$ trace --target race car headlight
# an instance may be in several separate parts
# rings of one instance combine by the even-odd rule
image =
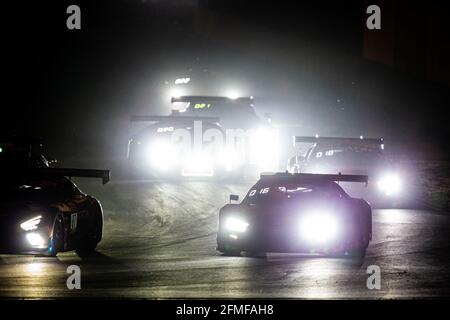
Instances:
[[[303,239],[304,240],[311,243],[323,244],[328,243],[336,238],[339,232],[339,224],[335,216],[331,214],[327,213],[317,212],[313,212],[303,216],[300,221],[300,234]]]
[[[238,232],[245,232],[247,229],[249,225],[246,221],[239,219],[240,218],[229,217],[226,221],[225,223],[225,227],[227,231]]]
[[[170,142],[164,141],[158,141],[149,147],[148,152],[148,156],[153,166],[160,170],[167,170],[175,161],[177,154],[174,146]]]
[[[249,158],[250,162],[258,165],[261,169],[266,170],[272,170],[273,165],[277,162],[278,156],[278,147],[279,143],[278,138],[278,134],[276,130],[267,128],[259,128],[255,130],[250,132],[249,139]]]
[[[27,240],[31,246],[36,247],[45,247],[46,244],[44,239],[40,234],[36,233],[28,233],[26,236]]]
[[[28,231],[36,230],[42,219],[42,216],[38,216],[24,222],[20,224],[21,229]]]
[[[388,196],[394,195],[397,194],[401,191],[401,180],[399,176],[395,174],[389,173],[391,174],[386,174],[380,178],[377,182],[378,189],[383,192]]]
[[[232,171],[235,166],[239,163],[239,155],[237,151],[231,148],[227,148],[227,149],[222,150],[219,155],[219,159],[221,164],[224,166],[227,171]]]

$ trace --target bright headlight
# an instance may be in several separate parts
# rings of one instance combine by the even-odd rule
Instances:
[[[27,239],[30,245],[34,247],[45,247],[45,243],[46,244],[44,239],[40,234],[36,233],[28,233],[26,236]]]
[[[300,224],[300,234],[303,239],[308,242],[322,244],[327,243],[333,240],[337,237],[339,230],[339,225],[336,217],[331,214],[318,212],[316,213],[313,212],[302,217]]]
[[[239,163],[239,155],[237,151],[231,148],[227,148],[227,149],[222,150],[219,155],[219,159],[220,163],[224,166],[227,171],[232,171],[235,166]]]
[[[228,231],[239,232],[245,232],[247,229],[249,225],[248,223],[243,220],[237,218],[231,217],[227,219],[225,223],[225,227]]]
[[[276,130],[267,128],[258,128],[250,133],[249,140],[249,152],[250,162],[256,164],[263,170],[273,170],[273,167],[276,165],[278,157],[278,147],[279,143],[278,138],[278,134]]]
[[[401,190],[401,181],[398,175],[394,174],[390,173],[392,174],[386,174],[380,178],[377,182],[377,184],[378,188],[388,196],[394,195],[400,192]]]
[[[36,230],[37,229],[40,222],[41,222],[42,216],[38,216],[24,222],[20,224],[21,229],[28,231]]]
[[[158,141],[150,146],[148,150],[148,156],[153,166],[160,170],[167,170],[174,162],[176,158],[177,154],[174,146],[170,142],[164,141]]]

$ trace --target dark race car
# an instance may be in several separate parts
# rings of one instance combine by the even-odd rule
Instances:
[[[410,202],[412,191],[407,189],[411,185],[408,170],[391,160],[385,153],[385,144],[383,138],[362,138],[318,137],[303,137],[295,136],[294,144],[301,147],[306,147],[301,150],[300,154],[288,160],[287,170],[292,173],[302,173],[335,174],[340,172],[346,174],[369,175],[374,181],[367,189],[345,183],[340,184],[345,190],[366,199],[373,205],[384,207],[406,206]]]
[[[372,237],[372,213],[371,208],[365,200],[350,197],[337,183],[344,181],[351,182],[368,182],[368,176],[350,175],[330,175],[278,173],[274,174],[263,174],[260,179],[249,191],[243,201],[239,204],[228,204],[221,208],[219,215],[219,225],[217,239],[217,250],[227,255],[238,255],[244,250],[249,256],[267,252],[304,253],[311,253],[338,256],[364,256],[369,243]],[[237,195],[230,195],[230,200],[238,200]]]
[[[53,256],[60,252],[76,250],[79,255],[87,255],[93,252],[102,238],[103,232],[103,213],[101,205],[97,199],[82,192],[68,177],[90,177],[101,178],[104,183],[109,182],[109,170],[95,170],[50,168],[46,159],[31,148],[31,144],[27,142],[7,141],[0,139],[0,169],[2,179],[0,183],[0,253],[14,253],[35,254]]]

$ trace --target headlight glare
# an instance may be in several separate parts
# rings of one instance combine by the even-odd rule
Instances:
[[[151,145],[148,150],[148,156],[150,160],[152,165],[157,169],[164,171],[168,169],[175,162],[177,155],[175,148],[170,142],[164,141],[158,141]]]
[[[249,225],[247,222],[241,219],[233,217],[229,217],[226,221],[225,223],[225,227],[227,231],[240,232],[245,232],[247,229]]]
[[[301,218],[300,225],[300,234],[303,239],[308,242],[312,243],[323,244],[328,243],[336,238],[338,234],[339,230],[339,224],[335,216],[331,214],[327,213],[316,212],[312,212],[305,215]]]
[[[28,231],[36,230],[42,219],[42,216],[38,216],[24,222],[20,224],[21,229]]]
[[[45,247],[45,243],[46,244],[44,239],[40,234],[36,233],[28,233],[26,236],[27,239],[30,245],[34,247],[38,247],[40,248]]]
[[[402,187],[401,181],[398,175],[394,174],[386,174],[380,178],[377,182],[377,185],[380,191],[384,192],[387,196],[389,196],[397,194],[401,191],[401,185]]]

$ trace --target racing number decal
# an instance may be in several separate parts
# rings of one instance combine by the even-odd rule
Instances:
[[[342,152],[342,150],[336,150],[330,149],[332,150],[329,150],[325,152],[325,156],[330,157],[335,155],[335,153]],[[321,158],[323,156],[323,152],[317,152],[316,154],[316,158]]]
[[[210,106],[210,104],[201,103],[197,103],[194,105],[194,109],[200,109],[209,108]]]
[[[265,187],[267,188],[262,188],[259,190],[259,194],[265,194],[269,193],[270,189],[270,187]],[[249,197],[253,197],[257,192],[257,190],[256,189],[249,191]]]
[[[157,133],[173,132],[174,131],[174,127],[159,127],[161,128],[157,128]]]
[[[267,188],[265,188],[261,189],[259,193],[261,194],[265,194],[269,193],[270,189],[268,186]]]
[[[70,220],[70,229],[73,231],[75,231],[77,227],[77,213],[73,213],[72,215],[71,213]]]

